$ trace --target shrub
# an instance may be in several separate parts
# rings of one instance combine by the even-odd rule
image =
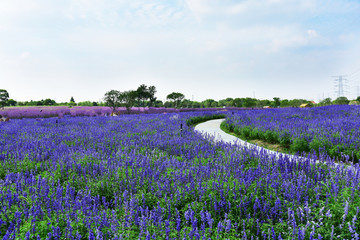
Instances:
[[[291,143],[291,137],[290,133],[286,132],[284,133],[279,137],[280,139],[280,145],[283,147],[289,148],[289,147]]]
[[[267,130],[265,133],[265,138],[267,142],[272,143],[278,143],[279,141],[279,137],[277,133],[273,131]]]
[[[290,148],[291,152],[295,153],[299,152],[300,153],[305,152],[309,152],[309,145],[307,141],[305,139],[301,138],[296,138],[290,146]]]

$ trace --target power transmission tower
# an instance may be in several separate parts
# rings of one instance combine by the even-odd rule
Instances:
[[[347,79],[345,79],[346,75],[341,75],[337,76],[331,76],[334,78],[335,88],[335,95],[338,97],[342,97],[346,95],[344,94],[349,92],[348,91],[343,89],[347,89]]]

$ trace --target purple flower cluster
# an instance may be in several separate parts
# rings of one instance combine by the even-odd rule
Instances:
[[[79,117],[56,119],[49,118],[42,121],[31,119],[14,120],[0,125],[0,238],[5,239],[252,239],[331,239],[357,239],[359,233],[358,204],[360,199],[359,166],[350,169],[325,163],[316,165],[312,160],[289,159],[286,155],[277,160],[275,156],[249,148],[240,148],[220,142],[215,143],[202,136],[186,125],[186,120],[216,112],[195,112],[189,113],[123,115],[116,118],[100,117]]]
[[[359,106],[352,106],[342,105],[340,106],[331,106],[311,108],[289,108],[237,111],[235,115],[229,116],[223,126],[229,130],[233,131],[246,139],[258,139],[273,143],[281,144],[284,147],[288,148],[292,153],[300,152],[316,152],[318,156],[324,154],[342,161],[357,161],[360,157],[360,129],[359,124],[360,110]]]

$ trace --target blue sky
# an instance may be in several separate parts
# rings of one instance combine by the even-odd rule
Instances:
[[[157,86],[159,100],[164,100],[169,93],[175,91],[184,93],[186,98],[200,101],[210,98],[217,100],[229,97],[254,97],[262,99],[277,97],[284,99],[303,98],[317,101],[325,97],[335,98],[333,75],[347,75],[348,98],[354,98],[360,91],[360,24],[360,0],[344,0],[200,0],[145,1],[139,0],[69,0],[59,1],[37,0],[8,0],[0,2],[0,88],[8,90],[10,97],[20,101],[52,98],[58,102],[68,101],[72,95],[77,102],[86,100],[100,101],[106,91],[113,89],[123,91],[137,88],[141,84]]]

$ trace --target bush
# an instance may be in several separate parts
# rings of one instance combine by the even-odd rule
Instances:
[[[246,127],[241,128],[240,132],[240,136],[245,139],[249,139],[250,137],[251,131],[252,131],[250,127],[246,126]]]
[[[201,116],[190,118],[186,120],[186,124],[189,126],[193,126],[200,123],[210,120],[218,119],[222,119],[226,117],[225,116],[224,114],[216,114],[214,115],[207,115]]]
[[[300,153],[305,152],[309,152],[309,145],[307,141],[305,139],[301,138],[296,138],[290,146],[290,148],[291,152],[295,153],[299,152]]]
[[[250,139],[259,139],[259,132],[260,132],[258,128],[255,128],[251,130],[250,135]]]
[[[290,133],[286,132],[284,133],[279,137],[280,139],[280,144],[282,147],[289,148],[289,147],[291,143],[291,137]]]
[[[309,146],[309,150],[313,150],[318,154],[320,153],[318,152],[323,152],[324,149],[328,149],[331,145],[329,141],[325,139],[320,139],[315,137],[310,143]]]
[[[278,133],[268,130],[265,133],[265,140],[270,143],[277,143],[279,142],[279,138]]]

